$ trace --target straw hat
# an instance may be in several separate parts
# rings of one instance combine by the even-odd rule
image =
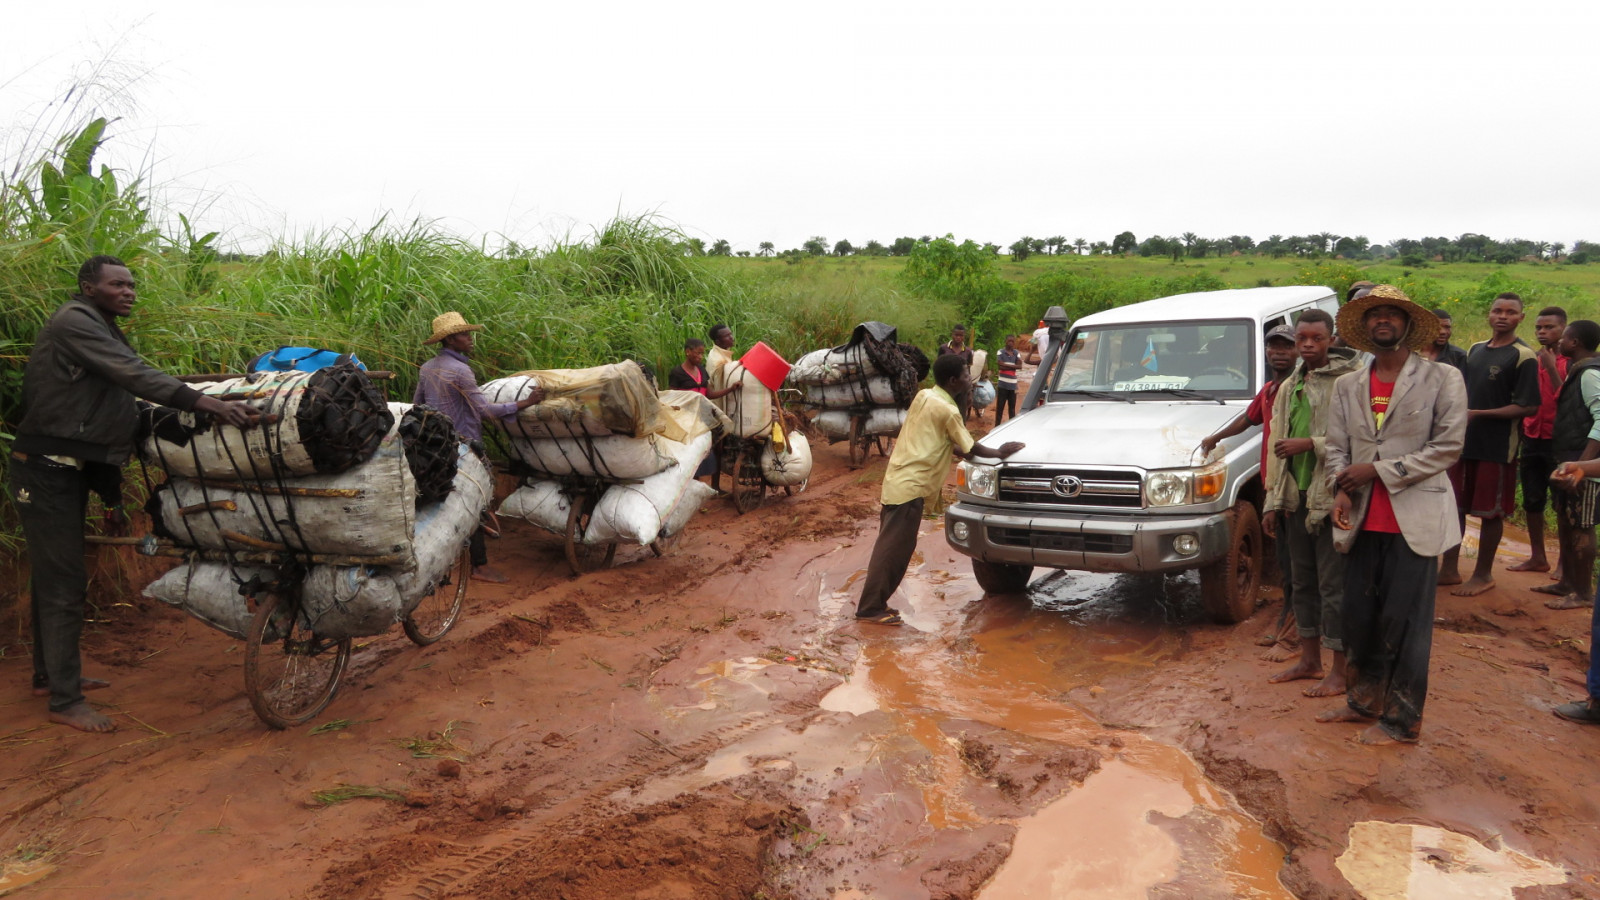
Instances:
[[[1404,343],[1412,350],[1420,350],[1433,343],[1440,326],[1438,318],[1430,311],[1412,301],[1403,291],[1393,285],[1379,284],[1364,295],[1346,303],[1340,308],[1337,318],[1338,332],[1349,346],[1368,352],[1378,352],[1379,348],[1371,340],[1363,320],[1367,310],[1379,306],[1393,306],[1405,312],[1411,321]]]
[[[432,322],[433,333],[423,344],[434,344],[454,334],[471,331],[482,331],[484,326],[467,323],[462,315],[455,311],[450,311],[436,317]]]

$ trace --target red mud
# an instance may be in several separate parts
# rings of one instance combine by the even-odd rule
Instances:
[[[914,739],[883,710],[850,715],[818,706],[873,642],[911,639],[852,623],[827,598],[847,595],[871,548],[882,460],[848,470],[843,446],[819,445],[811,488],[739,517],[725,501],[712,501],[666,557],[624,546],[611,569],[572,578],[556,540],[514,520],[488,549],[510,585],[473,584],[461,623],[439,644],[417,649],[397,631],[360,644],[339,695],[314,726],[275,733],[256,720],[242,692],[241,645],[163,606],[126,593],[102,605],[85,638],[86,672],[115,682],[93,697],[121,727],[113,736],[86,735],[46,723],[44,702],[29,696],[27,649],[14,625],[0,639],[0,872],[45,861],[58,867],[20,897],[655,898],[972,898],[1008,857],[1020,819],[1072,790],[1118,754],[1127,729],[1182,746],[1290,851],[1281,878],[1300,897],[1355,897],[1334,864],[1352,823],[1368,819],[1435,824],[1565,866],[1572,880],[1518,896],[1600,897],[1600,730],[1560,722],[1548,708],[1581,695],[1588,611],[1549,612],[1527,588],[1544,577],[1501,572],[1496,592],[1466,600],[1440,592],[1433,681],[1420,745],[1371,749],[1351,742],[1352,728],[1310,722],[1329,702],[1304,699],[1300,684],[1272,685],[1253,639],[1267,626],[1266,611],[1241,628],[1191,627],[1174,659],[1068,690],[1058,702],[1114,726],[1074,744],[1028,737],[977,716],[942,721]],[[342,785],[385,787],[405,800],[360,799],[323,806],[312,793]],[[931,522],[920,544],[928,565],[966,574]],[[966,636],[932,646],[956,657],[977,652]],[[411,750],[424,738],[459,767]],[[931,811],[930,784],[947,792],[948,811]],[[1157,894],[1191,896],[1178,881]]]

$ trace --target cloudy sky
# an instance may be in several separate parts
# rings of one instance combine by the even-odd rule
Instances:
[[[540,244],[565,234],[581,238],[616,214],[658,213],[691,234],[753,251],[762,240],[791,248],[813,235],[856,242],[944,232],[1005,245],[1023,234],[1109,241],[1116,232],[1252,236],[1329,231],[1383,240],[1436,234],[1600,241],[1599,118],[1593,112],[1600,60],[1592,45],[1600,4],[1443,2],[1035,2],[587,3],[89,2],[13,4],[0,66],[0,116],[8,173],[20,148],[61,122],[65,89],[94,72],[106,112],[119,115],[106,161],[147,172],[167,203],[244,248],[325,228],[367,228],[381,216],[434,219],[458,235]]]

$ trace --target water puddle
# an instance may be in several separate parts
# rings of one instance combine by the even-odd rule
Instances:
[[[0,897],[6,896],[27,886],[41,881],[55,872],[57,867],[48,863],[35,862],[31,863],[9,863],[0,868]]]
[[[1289,898],[1276,878],[1283,852],[1227,794],[1211,785],[1191,758],[1177,749],[1129,732],[1110,732],[1072,702],[1071,693],[1116,675],[1148,672],[1186,650],[1185,626],[1203,617],[1194,578],[1055,573],[1036,581],[1026,597],[985,597],[968,575],[923,566],[911,569],[895,601],[909,624],[890,640],[867,640],[848,681],[829,692],[820,703],[827,710],[858,715],[882,711],[929,756],[917,775],[928,826],[938,829],[975,827],[996,821],[970,802],[973,775],[947,725],[964,720],[1073,748],[1104,746],[1102,767],[1081,784],[1019,820],[1011,855],[979,896],[989,898],[1144,897],[1151,887],[1177,884],[1209,896]]]
[[[1406,898],[1449,897],[1458,900],[1513,900],[1515,888],[1566,883],[1568,876],[1562,869],[1503,847],[1495,851],[1467,836],[1434,827],[1363,820],[1352,827],[1347,850],[1336,859],[1337,868],[1367,900],[1402,900]]]

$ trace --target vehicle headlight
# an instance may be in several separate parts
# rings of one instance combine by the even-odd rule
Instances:
[[[1206,503],[1221,496],[1226,486],[1227,466],[1224,461],[1198,469],[1185,469],[1153,472],[1147,476],[1145,484],[1146,504],[1152,507],[1160,507]]]
[[[998,468],[993,466],[964,462],[958,468],[958,487],[964,485],[967,492],[975,496],[992,499],[997,496]]]
[[[1145,489],[1148,506],[1159,507],[1181,505],[1188,502],[1189,489],[1187,472],[1159,471],[1150,474],[1147,479]]]

